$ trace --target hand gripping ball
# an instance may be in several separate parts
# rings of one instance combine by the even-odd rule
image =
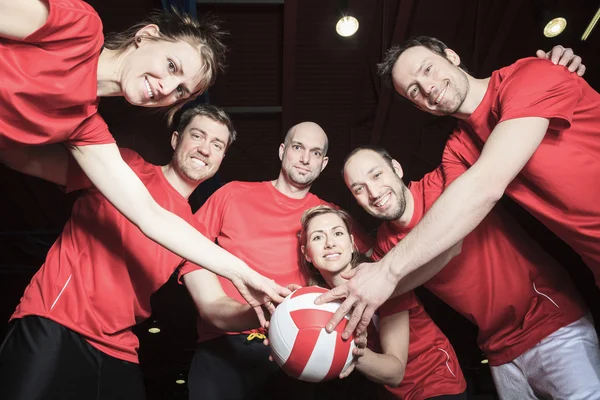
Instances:
[[[335,378],[348,367],[353,358],[352,351],[355,346],[353,334],[347,341],[342,340],[341,336],[348,321],[348,315],[330,335],[325,331],[325,326],[339,306],[340,302],[333,302],[321,305],[315,305],[313,300],[328,290],[315,286],[300,288],[287,297],[276,309],[270,320],[268,333],[274,359],[277,363],[288,375],[304,381],[316,382],[329,380]]]

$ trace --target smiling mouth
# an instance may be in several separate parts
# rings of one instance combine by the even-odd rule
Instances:
[[[206,167],[207,165],[208,164],[204,161],[200,159],[193,157],[192,156],[192,161],[198,166],[202,167]]]
[[[152,99],[154,99],[154,95],[152,91],[151,87],[147,78],[148,77],[144,77],[144,81],[146,88],[148,96]]]
[[[437,97],[434,102],[435,105],[439,104],[443,98],[444,97],[449,85],[449,83],[448,82],[442,91],[441,91]]]
[[[377,202],[373,203],[373,204],[376,208],[380,208],[386,205],[391,197],[391,192],[381,197]]]
[[[334,254],[329,254],[324,256],[323,258],[325,258],[327,260],[334,260],[340,257],[341,253],[332,253]]]

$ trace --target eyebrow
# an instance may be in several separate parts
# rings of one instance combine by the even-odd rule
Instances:
[[[298,145],[304,148],[306,148],[306,146],[301,142],[296,141],[292,141],[291,144],[292,145]],[[310,149],[311,151],[316,150],[318,150],[322,152],[324,151],[324,148],[320,147],[315,147]]]
[[[180,73],[183,77],[185,74],[183,68],[183,64],[180,59],[176,56],[173,56],[173,57],[176,61],[178,65]],[[181,85],[187,93],[189,95],[191,95],[192,92],[191,91],[186,85],[183,84]]]
[[[196,131],[200,132],[206,136],[210,136],[207,133],[207,132],[200,128],[195,128],[195,127],[190,129],[190,132],[195,131]],[[219,142],[225,145],[226,145],[226,142],[217,137],[214,137],[210,139],[213,140],[214,140]]]
[[[315,230],[310,233],[310,237],[311,236],[315,233],[324,233],[324,230],[320,229],[319,230]],[[331,228],[331,230],[335,230],[337,229],[344,228],[340,225],[339,225]]]

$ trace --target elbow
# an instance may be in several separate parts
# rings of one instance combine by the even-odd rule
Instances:
[[[391,375],[386,383],[389,386],[393,388],[397,388],[402,382],[405,374],[406,368],[405,364],[400,361],[399,362],[397,368],[393,369],[393,375]]]

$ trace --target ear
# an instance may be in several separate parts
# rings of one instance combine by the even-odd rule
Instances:
[[[351,243],[352,244],[352,248],[358,252],[358,250],[355,244],[354,237],[351,233],[350,235]]]
[[[324,157],[322,162],[321,173],[324,170],[328,163],[329,159],[328,157]]]
[[[179,133],[176,131],[175,130],[172,134],[171,141],[171,145],[173,150],[175,150],[179,141]]]
[[[457,66],[461,64],[460,58],[456,52],[455,52],[451,49],[446,49],[445,51],[446,57],[450,62]]]
[[[136,41],[135,42],[137,46],[141,45],[144,41],[143,39],[149,37],[160,37],[160,33],[159,28],[156,24],[150,24],[145,26],[139,30],[138,31],[135,36],[136,37]]]
[[[307,262],[312,263],[311,259],[310,258],[306,252],[305,250],[305,246],[303,245],[301,245],[301,251],[305,258]]]
[[[397,176],[401,178],[403,177],[403,172],[402,168],[400,164],[397,160],[393,159],[392,162],[393,168]]]
[[[285,144],[283,143],[281,143],[279,149],[279,157],[280,161],[283,161],[283,156],[285,149]]]

